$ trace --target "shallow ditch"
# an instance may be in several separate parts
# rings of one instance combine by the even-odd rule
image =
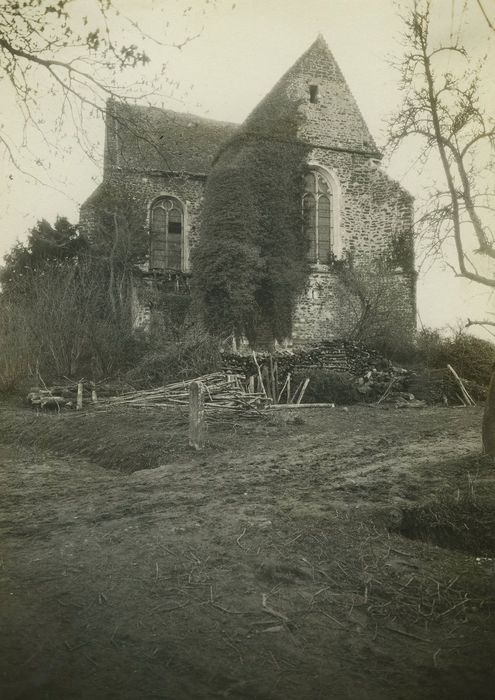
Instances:
[[[472,502],[438,501],[416,508],[405,509],[402,513],[402,519],[400,524],[391,529],[409,539],[418,540],[444,548],[480,557],[495,557],[495,509],[492,504],[485,506]]]

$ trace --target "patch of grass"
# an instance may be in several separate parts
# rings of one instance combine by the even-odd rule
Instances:
[[[493,557],[495,553],[495,533],[493,526],[495,519],[495,507],[492,490],[485,483],[480,490],[479,483],[480,473],[468,471],[457,482],[457,487],[438,494],[437,498],[418,507],[404,510],[402,521],[396,531],[410,539],[416,539],[448,549],[476,556],[486,556]],[[477,461],[483,466],[482,459]]]
[[[10,409],[0,412],[0,431],[4,442],[48,450],[60,454],[87,458],[103,467],[129,473],[139,470],[153,468],[169,460],[187,448],[187,417],[171,411],[154,411],[138,412],[134,410],[124,409],[107,412],[99,411],[54,413],[52,414]]]

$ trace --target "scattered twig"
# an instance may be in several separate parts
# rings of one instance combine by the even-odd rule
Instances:
[[[258,614],[254,611],[236,611],[230,610],[214,602],[208,601],[208,604],[212,607],[217,609],[227,614],[234,615],[245,615]]]
[[[440,648],[436,650],[436,651],[433,655],[433,664],[436,669],[437,667],[437,657],[440,652],[441,652],[441,648]]]
[[[470,599],[466,597],[461,601],[454,605],[452,607],[445,611],[440,614],[440,618],[446,615],[461,606],[466,604],[466,603],[470,602]]]
[[[394,632],[407,637],[415,639],[419,641],[427,643],[431,643],[431,640],[426,638],[421,637],[412,633],[407,632],[394,627],[388,626],[387,625],[386,629],[392,632]]]
[[[246,549],[240,544],[240,541],[245,534],[246,532],[246,527],[245,527],[240,535],[237,537],[236,542],[239,547],[244,550]]]
[[[275,610],[270,606],[267,605],[267,594],[262,593],[262,607],[264,611],[273,616],[284,621],[284,622],[288,623],[289,621],[288,617],[281,613]]]
[[[387,397],[395,383],[400,379],[396,376],[392,377],[392,378],[385,391],[382,395],[375,403],[376,406],[380,405],[383,400]]]

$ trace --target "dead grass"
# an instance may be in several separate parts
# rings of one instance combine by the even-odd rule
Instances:
[[[50,416],[0,415],[0,427],[18,431],[10,439],[36,446],[32,453],[3,454],[4,506],[0,526],[5,544],[2,572],[7,601],[2,628],[11,632],[0,641],[6,697],[97,698],[261,698],[271,700],[318,698],[385,700],[455,700],[491,698],[495,641],[492,562],[421,539],[406,538],[399,532],[403,513],[441,500],[484,508],[495,499],[493,468],[478,457],[479,412],[426,409],[407,413],[357,408],[347,412],[311,410],[302,423],[211,425],[208,450],[197,455],[186,447],[184,424],[164,431],[162,414],[127,412],[101,415],[96,425],[89,416],[65,415],[58,423]],[[142,468],[140,433],[159,442],[145,458],[159,464],[155,470],[121,474],[68,456],[92,448],[102,463],[130,450]],[[75,441],[63,459],[45,458],[40,441],[63,452],[68,428]],[[90,446],[91,437],[102,448],[106,437],[113,442],[100,452]],[[178,442],[165,450],[171,433]],[[78,437],[72,429],[83,418]]]

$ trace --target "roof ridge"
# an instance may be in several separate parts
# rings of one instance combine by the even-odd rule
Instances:
[[[240,123],[223,120],[219,120],[195,114],[191,112],[183,112],[153,105],[133,104],[124,101],[122,102],[113,100],[109,100],[112,104],[113,109],[116,105],[119,108],[141,111],[155,110],[164,115],[171,115],[183,118],[198,120],[203,123],[208,124],[220,125],[236,127],[240,126]]]

